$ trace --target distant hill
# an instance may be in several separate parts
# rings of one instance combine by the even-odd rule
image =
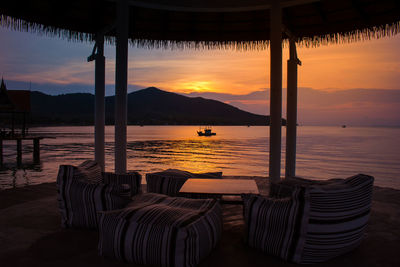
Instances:
[[[128,124],[133,125],[163,125],[167,124],[172,125],[269,125],[269,116],[258,115],[244,111],[230,105],[214,100],[207,99],[200,97],[189,97],[161,90],[153,87],[133,92],[128,95]],[[66,94],[55,96],[48,95],[35,91],[31,93],[31,116],[32,124],[51,125],[59,124],[74,125],[92,125],[94,121],[94,95],[85,93]],[[114,96],[110,96],[105,98],[106,108],[106,124],[114,124]]]

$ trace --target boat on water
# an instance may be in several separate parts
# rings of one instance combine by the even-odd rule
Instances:
[[[201,129],[197,131],[197,134],[200,136],[212,136],[217,134],[214,132],[212,132],[212,130],[210,126],[208,126],[203,129],[199,128]]]

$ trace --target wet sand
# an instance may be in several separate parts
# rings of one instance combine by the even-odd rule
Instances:
[[[60,227],[60,217],[57,206],[56,187],[55,183],[44,184],[0,191],[0,266],[128,266],[126,263],[98,256],[97,249],[98,236],[96,231],[64,229]],[[400,266],[400,191],[388,188],[374,187],[374,191],[371,216],[366,237],[358,249],[332,260],[314,266]],[[291,266],[295,265],[247,247],[243,242],[244,225],[242,214],[242,207],[237,205],[223,205],[224,219],[224,229],[222,239],[207,259],[202,262],[200,266]],[[250,179],[256,179],[261,194],[268,195],[268,180],[261,177],[240,177]],[[239,177],[224,177],[228,178],[239,178]]]

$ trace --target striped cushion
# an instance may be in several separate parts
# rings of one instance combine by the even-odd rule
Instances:
[[[131,196],[135,195],[141,192],[141,184],[142,176],[137,172],[130,172],[126,174],[118,174],[106,172],[105,172],[101,175],[103,175],[103,182],[107,184],[117,185],[128,184],[130,187]]]
[[[273,185],[275,187],[270,192],[275,196],[279,196],[286,195],[288,191],[300,186],[309,189],[310,203],[310,208],[308,226],[303,251],[299,263],[313,263],[322,262],[351,251],[359,245],[364,235],[369,218],[371,206],[373,185],[374,178],[367,175],[360,174],[346,179],[336,179],[323,182],[308,180],[297,178],[292,178]]]
[[[297,186],[306,187],[314,185],[320,185],[320,186],[333,184],[339,181],[344,180],[342,179],[319,180],[311,180],[298,177],[288,177],[284,179],[283,179],[278,182],[272,182],[270,183],[269,192],[269,196],[272,197],[279,198],[290,197],[292,194],[293,189]]]
[[[116,258],[124,261],[159,266],[196,266],[201,260],[207,256],[216,245],[221,235],[222,227],[221,208],[218,202],[210,199],[202,200],[169,197],[159,194],[149,193],[135,196],[132,202],[125,209],[105,212],[100,212],[99,225],[99,251],[101,255]]]
[[[310,214],[308,230],[302,255],[301,263],[311,263],[322,262],[348,252],[357,247],[363,239],[366,227],[369,219],[371,207],[373,184],[374,178],[370,176],[361,174],[343,180],[335,184],[320,186],[310,186]]]
[[[96,162],[92,160],[88,160],[86,161],[85,161],[81,164],[77,166],[75,171],[74,174],[77,180],[81,181],[81,182],[97,184],[102,182],[102,171],[100,165]]]
[[[77,179],[81,174],[76,175],[77,168],[69,165],[61,165],[58,172],[57,183],[59,208],[61,213],[62,227],[70,227],[96,229],[97,227],[97,212],[99,211],[117,209],[124,207],[130,200],[130,189],[129,185],[111,185],[99,183],[98,184],[82,182],[81,180]]]
[[[285,260],[297,262],[299,261],[304,244],[308,217],[309,203],[306,190],[303,188],[296,188],[290,198],[278,199],[267,198],[253,195],[243,195],[244,205],[244,216],[246,225],[247,237],[247,244],[262,251],[279,257]]]
[[[188,178],[206,178],[210,179],[217,178],[215,179],[222,178],[222,172],[197,173],[193,173],[174,169],[169,169],[161,172],[151,173],[146,174],[147,192],[157,193],[161,194],[165,194],[171,196],[179,196],[179,191]]]

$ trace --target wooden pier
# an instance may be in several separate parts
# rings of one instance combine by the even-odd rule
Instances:
[[[32,140],[33,144],[33,163],[35,164],[39,164],[40,162],[40,140],[46,138],[42,136],[0,136],[0,166],[4,165],[3,164],[3,141],[16,141],[17,158],[16,158],[18,167],[22,164],[22,141],[28,140]]]

